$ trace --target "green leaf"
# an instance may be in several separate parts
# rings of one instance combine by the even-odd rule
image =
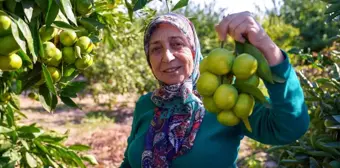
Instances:
[[[83,81],[77,81],[75,82],[71,82],[61,90],[61,96],[66,97],[73,97],[73,98],[77,97],[77,93],[81,91],[86,87],[87,83]]]
[[[66,83],[73,80],[75,78],[79,75],[79,71],[76,70],[72,72],[73,73],[67,76],[62,76],[62,79],[61,77],[60,82]]]
[[[44,56],[43,48],[41,40],[40,41],[39,29],[38,25],[40,24],[38,17],[36,18],[35,18],[31,21],[29,25],[31,33],[32,33],[33,42],[34,52],[35,54],[39,54],[39,56],[43,58]],[[33,60],[32,58],[33,63],[36,63],[37,59],[37,57],[33,57]]]
[[[128,14],[131,22],[132,20],[133,22],[133,10],[132,5],[127,1],[129,0],[125,0],[125,5],[128,10]]]
[[[57,143],[62,141],[66,139],[68,137],[66,136],[60,136],[45,134],[40,135],[37,139],[37,140],[44,142],[51,143]]]
[[[79,107],[71,98],[67,97],[60,96],[60,98],[64,104],[65,104],[70,107],[75,108],[79,108]]]
[[[53,160],[51,158],[49,155],[46,155],[47,158],[50,163],[50,165],[51,163],[53,167],[59,167],[57,163]]]
[[[296,151],[295,152],[295,157],[294,158],[298,160],[305,160],[309,158],[309,156],[308,155],[304,153],[300,153]]]
[[[2,155],[3,157],[7,157],[11,159],[11,161],[20,161],[18,160],[22,159],[22,157],[18,150],[19,149],[12,149],[8,150],[4,153]],[[14,166],[12,167],[10,165],[7,165],[3,167],[9,168],[14,168]],[[6,167],[7,166],[9,167]]]
[[[286,149],[289,147],[287,146],[274,146],[270,148],[265,152],[269,153],[274,152],[281,149]]]
[[[148,3],[147,0],[137,0],[137,1],[134,6],[133,11],[137,11],[137,10],[141,9]]]
[[[75,144],[70,146],[67,148],[77,151],[86,151],[91,149],[89,146],[80,144]]]
[[[76,162],[78,166],[80,166],[82,168],[86,168],[86,167],[79,156],[75,153],[72,151],[67,152],[70,154],[72,160]]]
[[[174,11],[183,7],[184,7],[188,5],[189,0],[181,0],[173,7],[172,11]]]
[[[32,16],[32,18],[30,22],[28,23],[31,23],[34,18],[41,16],[43,11],[38,5],[34,5]]]
[[[14,13],[16,8],[17,2],[14,0],[3,0],[7,2],[3,2],[6,3],[3,5],[7,5],[6,6],[10,12]]]
[[[320,168],[320,166],[316,160],[317,159],[312,158],[314,157],[309,157],[309,162],[310,168]]]
[[[98,163],[96,159],[93,155],[85,155],[81,157],[83,160],[87,161],[93,165],[98,165]]]
[[[31,69],[33,69],[33,65],[32,61],[28,55],[24,52],[21,50],[20,49],[17,53],[22,59],[24,63],[26,62],[28,67]],[[36,56],[35,59],[37,59]]]
[[[66,30],[75,31],[77,30],[77,28],[73,26],[68,24],[68,23],[61,21],[54,21],[52,24],[52,26],[58,28],[62,30]]]
[[[14,160],[16,161],[12,161],[3,166],[3,168],[15,168],[16,162],[18,161]]]
[[[328,82],[330,82],[330,79],[326,78],[319,78],[315,80],[317,82],[321,84]]]
[[[333,125],[335,126],[326,127],[329,129],[340,130],[340,125]]]
[[[40,129],[34,126],[21,126],[23,127],[19,127],[17,130],[18,132],[29,133],[40,132]]]
[[[99,30],[104,28],[106,26],[95,19],[91,18],[81,18],[79,19],[78,20],[83,27],[85,27],[88,31],[93,32],[95,32]]]
[[[16,94],[11,94],[12,100],[11,98],[10,103],[16,110],[20,110],[20,101],[18,97],[19,96],[14,95]]]
[[[52,102],[51,106],[53,110],[57,108],[56,107],[58,103],[58,99],[57,95],[52,94]]]
[[[0,126],[0,134],[8,133],[14,131],[10,128],[4,127],[5,126]]]
[[[272,73],[269,65],[267,60],[264,56],[260,50],[259,50],[254,46],[248,42],[246,42],[242,45],[244,45],[244,53],[247,53],[251,55],[256,58],[257,62],[258,62],[258,66],[257,73],[259,77],[265,81],[273,84],[274,82],[273,83]]]
[[[37,163],[35,159],[30,153],[26,152],[25,155],[26,160],[28,165],[31,167],[37,167]]]
[[[48,10],[46,15],[45,22],[46,26],[50,26],[55,20],[59,12],[59,7],[57,3],[56,4],[55,0],[48,0]]]
[[[27,142],[25,140],[21,139],[20,141],[23,146],[24,146],[26,150],[30,150],[30,149]]]
[[[252,85],[245,83],[240,83],[236,84],[237,83],[233,84],[236,88],[238,90],[241,92],[250,94],[250,95],[254,96],[254,98],[258,100],[262,103],[267,107],[271,107],[270,103],[268,101],[263,94],[260,89]]]
[[[75,65],[74,64],[66,65],[66,67],[64,63],[62,67],[63,68],[62,71],[62,77],[68,77],[72,75],[76,69]]]
[[[330,13],[338,11],[340,8],[340,3],[336,3],[338,4],[333,4],[329,7],[327,9],[324,13],[325,14],[330,14]]]
[[[29,71],[28,75],[26,74],[22,74],[19,79],[23,81],[22,90],[26,90],[35,85],[36,85],[36,83],[40,81],[41,79],[42,81],[41,69],[41,65],[39,64],[34,64],[34,68],[30,71]]]
[[[339,124],[340,122],[340,115],[332,115],[332,119],[333,117]]]
[[[13,109],[12,110],[11,106],[7,106],[6,117],[7,123],[9,127],[15,126],[14,116]]]
[[[340,152],[336,149],[332,147],[328,146],[327,146],[325,142],[321,142],[324,140],[320,139],[318,141],[317,139],[316,145],[318,148],[323,150],[324,151],[333,155],[339,155],[340,157]],[[340,129],[340,124],[339,127]]]
[[[243,53],[244,53],[244,45],[241,43],[237,41],[235,41],[235,51],[234,52],[236,53],[233,53],[237,56]]]
[[[334,66],[334,78],[338,80],[339,82],[340,80],[340,68],[337,63],[334,62],[333,64]]]
[[[57,100],[56,95],[52,94],[46,86],[45,84],[44,84],[39,87],[39,99],[42,105],[46,111],[51,112],[55,109],[57,102]]]
[[[282,78],[279,76],[273,73],[272,74],[273,81],[277,82],[278,83],[284,83],[287,81],[283,78]]]
[[[35,139],[34,141],[33,139],[33,142],[39,149],[45,153],[49,154],[49,151],[47,149],[39,140]]]
[[[33,39],[32,34],[29,27],[21,18],[17,18],[17,22],[18,26],[21,31],[21,32],[25,38],[27,42],[29,50],[33,57],[33,58],[34,63],[37,59],[37,56],[35,52]]]
[[[302,160],[288,159],[282,159],[280,162],[280,164],[287,164],[292,165],[299,164],[305,162]]]
[[[24,118],[27,119],[28,118],[25,114],[20,111],[17,111],[15,112]]]
[[[74,14],[72,10],[72,5],[70,0],[60,0],[60,1],[62,5],[63,12],[71,22],[73,22],[76,26],[77,24],[77,22]]]
[[[21,0],[22,7],[23,5],[24,12],[26,16],[26,17],[28,20],[30,22],[32,18],[34,6],[35,2],[34,1],[24,0],[22,2]]]
[[[340,142],[338,141],[336,142],[328,142],[324,144],[324,146],[333,148],[337,148],[340,149]]]
[[[45,79],[46,84],[49,90],[52,94],[56,95],[56,91],[54,85],[51,75],[47,68],[43,63],[42,66],[43,75]]]
[[[18,28],[17,24],[14,22],[12,22],[11,25],[12,34],[17,43],[20,47],[22,50],[22,51],[26,52],[26,44],[22,36],[21,36],[19,31]]]
[[[10,142],[11,141],[5,140],[7,141],[2,141],[0,145],[0,153],[2,153],[6,151],[12,147],[12,145],[15,145]]]
[[[49,8],[48,7],[49,0],[35,0],[36,3],[40,8],[45,10]]]

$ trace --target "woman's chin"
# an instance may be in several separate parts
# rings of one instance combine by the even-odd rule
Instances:
[[[178,84],[183,82],[184,81],[184,77],[180,76],[176,76],[176,77],[169,78],[164,80],[163,82],[169,85]]]

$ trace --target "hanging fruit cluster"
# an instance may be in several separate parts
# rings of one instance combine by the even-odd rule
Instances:
[[[96,159],[90,155],[78,155],[78,151],[88,150],[90,148],[84,145],[64,146],[62,142],[68,134],[57,135],[46,132],[34,124],[27,126],[20,126],[15,122],[26,115],[20,112],[20,102],[17,95],[21,94],[25,91],[30,91],[28,97],[35,100],[39,100],[46,111],[50,112],[54,111],[59,100],[70,107],[78,108],[71,98],[77,97],[77,93],[86,87],[86,81],[72,81],[83,71],[92,65],[95,45],[100,41],[100,30],[105,26],[100,23],[92,0],[0,0],[0,117],[0,157],[0,167],[42,167],[46,166],[59,167],[85,167],[84,161],[96,164]]]
[[[223,42],[221,48],[217,48],[211,51],[202,61],[199,68],[200,70],[200,77],[197,82],[197,90],[203,98],[203,104],[208,111],[217,115],[217,120],[222,124],[228,126],[235,126],[242,120],[248,131],[252,132],[252,128],[249,122],[248,118],[252,113],[256,100],[269,106],[268,102],[261,91],[258,87],[261,79],[273,83],[273,76],[266,60],[259,50],[247,42],[243,44],[236,42],[236,47],[235,52],[223,48]],[[276,79],[279,78],[275,76]]]
[[[12,34],[11,27],[12,22],[10,16],[5,13],[4,11],[0,10],[0,43],[1,47],[0,54],[0,69],[3,71],[11,71],[19,69],[22,65],[22,61],[21,57],[16,54],[16,53],[20,48],[13,36]]]

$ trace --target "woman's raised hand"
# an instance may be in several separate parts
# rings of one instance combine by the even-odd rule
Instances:
[[[227,36],[231,36],[233,39],[242,43],[247,39],[248,41],[262,52],[268,61],[269,65],[275,65],[279,63],[283,60],[283,56],[279,48],[272,40],[268,35],[263,28],[252,16],[251,12],[242,12],[238,13],[231,14],[223,18],[215,27],[216,33],[217,31],[218,36],[221,41],[225,41]]]

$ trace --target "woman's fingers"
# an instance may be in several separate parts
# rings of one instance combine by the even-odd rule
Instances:
[[[223,18],[221,22],[217,25],[215,26],[215,30],[217,31],[219,38],[221,41],[225,41],[227,35],[228,29],[228,27],[231,21],[236,17],[237,17],[237,14],[233,14],[229,15]]]
[[[258,25],[251,15],[251,13],[249,12],[240,12],[242,13],[238,13],[229,15],[222,20],[219,24],[215,26],[215,29],[218,34],[220,40],[224,41],[225,40],[227,35],[229,35],[236,40],[240,42],[244,42],[247,37],[247,32],[252,32],[247,29]]]
[[[245,20],[243,20],[243,22],[233,29],[232,37],[237,41],[243,43],[246,41],[246,36],[245,34],[247,33],[245,33],[247,30],[249,26],[249,25],[243,23],[248,22]]]
[[[241,42],[245,42],[245,38],[243,37],[245,30],[246,32],[247,26],[247,19],[246,17],[242,17],[244,18],[237,19],[233,22],[230,23],[228,30],[229,30],[228,35],[229,33],[231,37],[237,41]]]

